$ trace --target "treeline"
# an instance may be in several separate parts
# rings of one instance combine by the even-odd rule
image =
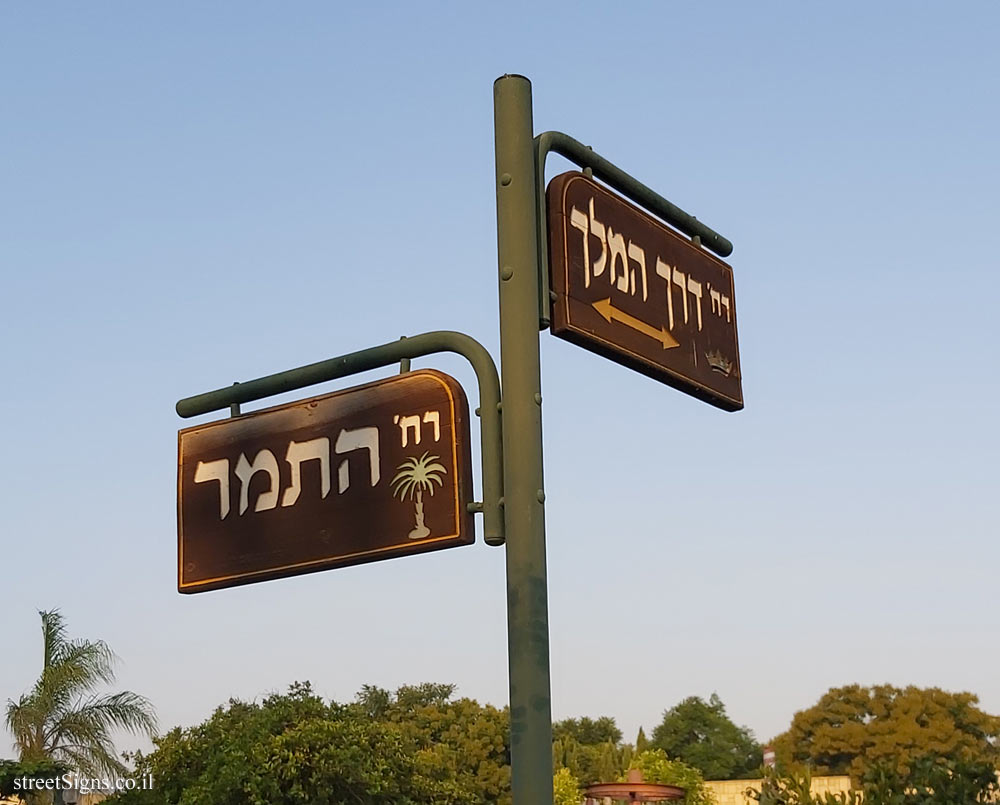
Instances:
[[[687,805],[712,805],[704,779],[758,779],[753,796],[763,805],[855,805],[863,795],[865,805],[943,805],[1000,801],[996,773],[1000,750],[1000,718],[981,711],[976,695],[930,688],[852,685],[829,690],[814,706],[796,713],[788,730],[773,740],[778,768],[761,770],[762,749],[750,731],[731,722],[719,697],[689,697],[666,711],[647,739],[643,730],[629,743],[611,717],[565,719],[552,725],[555,805],[579,805],[584,785],[622,780],[630,769],[640,769],[645,780],[684,787]],[[121,793],[108,802],[120,805],[332,805],[481,805],[510,803],[509,712],[455,695],[454,685],[426,683],[390,691],[366,685],[351,703],[324,702],[307,683],[298,683],[259,702],[229,701],[203,723],[154,738],[154,751],[126,757],[136,776],[155,780],[155,788]],[[0,796],[23,794],[25,778],[44,782],[73,771],[88,777],[122,778],[128,771],[113,746],[113,729],[149,735],[156,725],[151,703],[133,692],[100,693],[114,679],[111,649],[102,641],[70,640],[61,614],[41,611],[43,645],[41,674],[27,693],[7,701],[5,719],[19,759],[0,761]],[[812,796],[809,775],[850,774],[854,789],[848,794]]]
[[[402,687],[394,692],[366,685],[351,703],[326,702],[314,693],[309,683],[295,683],[284,693],[271,695],[259,702],[229,701],[199,726],[175,729],[155,739],[154,751],[130,756],[136,775],[153,775],[154,790],[123,792],[109,801],[123,805],[316,805],[355,802],[371,805],[511,805],[510,778],[509,712],[454,695],[454,685],[429,683]],[[646,780],[677,784],[688,790],[688,805],[710,805],[699,770],[650,745],[637,747],[624,741],[612,718],[570,719],[554,724],[553,754],[556,798],[559,805],[578,805],[585,784],[622,779],[630,767],[642,768]]]
[[[453,685],[426,683],[390,691],[366,685],[350,703],[325,702],[305,683],[297,685],[254,704],[233,699],[198,726],[174,729],[155,740],[155,750],[131,758],[138,774],[153,774],[155,790],[122,793],[112,800],[120,805],[319,805],[348,802],[384,805],[478,805],[511,803],[508,711],[456,696]],[[756,796],[765,805],[803,805],[856,802],[846,796],[812,800],[808,787],[808,774],[850,774],[869,803],[899,805],[939,802],[972,802],[994,790],[1000,720],[978,709],[976,696],[933,689],[851,686],[829,690],[816,705],[795,715],[789,730],[774,740],[779,765]],[[761,747],[750,731],[731,722],[718,696],[705,700],[692,696],[666,711],[647,739],[644,730],[627,742],[612,717],[566,719],[552,725],[556,805],[579,805],[586,784],[623,779],[629,768],[640,768],[646,780],[685,787],[688,805],[709,805],[712,801],[703,779],[745,779],[761,777]]]

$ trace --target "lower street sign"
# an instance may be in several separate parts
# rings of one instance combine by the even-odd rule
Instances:
[[[472,499],[468,404],[461,386],[450,376],[431,370],[419,370],[338,392],[179,431],[178,506],[178,591],[198,592],[472,543],[474,539],[473,517],[466,506]]]
[[[571,172],[554,177],[547,190],[551,290],[554,294],[551,323],[554,334],[731,412],[743,407],[732,268],[654,218],[581,173]]]

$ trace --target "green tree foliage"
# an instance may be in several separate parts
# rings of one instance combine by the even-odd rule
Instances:
[[[466,698],[452,699],[455,686],[426,683],[418,686],[403,686],[393,694],[375,687],[364,687],[354,706],[365,714],[381,708],[379,719],[399,730],[408,751],[412,752],[419,771],[431,779],[451,782],[457,792],[455,802],[470,805],[510,802],[510,772],[509,719],[507,712]]]
[[[759,787],[749,787],[746,793],[749,799],[764,805],[859,805],[863,802],[867,805],[889,805],[878,801],[863,800],[857,791],[815,794],[811,790],[811,778],[808,771],[792,772],[780,775],[774,768],[768,768],[763,770],[763,778]]]
[[[287,693],[271,695],[259,704],[232,700],[202,724],[185,730],[175,729],[158,739],[153,753],[135,756],[137,774],[153,774],[155,790],[126,792],[111,800],[122,805],[331,805],[338,803],[365,805],[475,805],[510,802],[506,713],[467,699],[451,699],[452,685],[425,685],[405,687],[394,693],[367,686],[352,704],[324,703],[307,684],[294,684]]]
[[[583,785],[616,780],[626,766],[631,747],[621,745],[622,735],[613,718],[604,716],[596,719],[585,717],[578,719],[567,719],[553,723],[553,761],[554,769],[566,768]]]
[[[176,728],[155,740],[155,750],[148,754],[138,753],[134,758],[137,774],[153,774],[155,789],[150,792],[127,792],[118,796],[115,801],[137,805],[213,803],[217,805],[243,805],[252,801],[250,792],[260,787],[256,762],[270,760],[263,749],[274,738],[317,721],[337,720],[342,714],[340,709],[327,705],[313,693],[309,685],[295,683],[286,694],[268,696],[261,704],[232,700],[217,709],[205,722],[187,729]]]
[[[995,766],[991,763],[956,761],[932,757],[924,757],[912,762],[907,773],[903,774],[892,764],[876,764],[864,774],[862,789],[864,802],[870,805],[957,805],[961,803],[984,803],[1000,801],[1000,787]]]
[[[552,724],[553,739],[560,739],[570,736],[581,745],[595,745],[609,742],[617,746],[622,740],[622,734],[612,717],[603,716],[596,719],[591,719],[587,717],[577,719],[569,718]]]
[[[6,722],[21,760],[30,763],[56,762],[87,776],[121,776],[126,770],[113,748],[112,730],[123,729],[135,734],[153,735],[156,725],[152,707],[146,699],[132,692],[101,694],[98,689],[114,682],[114,654],[104,641],[70,640],[67,635],[65,621],[58,611],[40,612],[43,637],[42,671],[31,690],[16,701],[7,700]]]
[[[927,757],[953,762],[995,764],[1000,757],[997,742],[1000,737],[1000,719],[978,709],[978,697],[970,693],[951,693],[935,688],[852,685],[829,690],[813,707],[795,714],[790,729],[773,741],[780,767],[787,769],[808,769],[814,774],[850,774],[853,780],[860,781],[867,770],[877,766],[890,769],[905,779],[916,759]]]
[[[747,728],[738,726],[727,716],[724,704],[714,692],[708,702],[696,696],[687,698],[663,714],[663,719],[653,732],[649,747],[662,749],[669,757],[676,758],[700,770],[706,779],[715,780],[740,779],[756,775],[762,763],[762,749]]]
[[[699,770],[679,760],[671,760],[662,749],[653,749],[637,754],[628,767],[640,769],[644,782],[649,782],[675,786],[685,789],[685,797],[683,801],[685,805],[714,805],[715,801],[714,794],[704,785],[704,779]],[[626,780],[627,771],[618,779]]]
[[[579,805],[582,801],[582,794],[579,782],[570,772],[567,768],[561,768],[555,772],[553,780],[553,805]]]
[[[975,803],[996,802],[1000,794],[995,767],[988,763],[950,761],[932,757],[923,757],[913,761],[907,772],[903,774],[893,763],[878,763],[867,770],[859,788],[848,792],[812,794],[809,772],[804,771],[779,774],[773,769],[766,770],[760,789],[751,788],[748,792],[749,798],[764,805],[866,805],[971,805]]]
[[[351,718],[325,718],[310,720],[291,726],[278,735],[271,735],[255,746],[251,758],[254,764],[247,791],[249,801],[255,805],[278,803],[285,805],[332,805],[349,802],[383,805],[424,802],[456,802],[457,791],[442,782],[429,779],[420,773],[419,765],[407,749],[405,740],[396,731],[379,724]]]
[[[648,740],[642,727],[640,725],[637,735],[635,745],[635,753],[641,753],[645,751],[649,748],[648,744]]]

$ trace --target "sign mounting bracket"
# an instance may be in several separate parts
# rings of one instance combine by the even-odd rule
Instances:
[[[504,494],[502,432],[502,419],[500,409],[500,382],[496,366],[488,351],[472,337],[456,331],[431,331],[337,357],[214,390],[180,400],[176,405],[178,415],[187,418],[228,408],[233,411],[234,406],[397,363],[407,366],[410,359],[443,352],[452,352],[466,358],[475,370],[479,387],[483,500],[481,505],[485,542],[496,547],[505,543],[504,518],[501,502]]]
[[[540,289],[540,330],[550,325],[548,240],[546,206],[545,160],[550,152],[558,153],[581,168],[589,179],[594,176],[693,239],[700,238],[699,243],[723,258],[732,254],[733,246],[729,240],[672,203],[596,152],[571,136],[559,131],[546,131],[534,137],[537,193],[537,218],[539,253],[538,257]]]

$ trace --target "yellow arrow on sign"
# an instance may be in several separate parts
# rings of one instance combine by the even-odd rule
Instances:
[[[591,303],[595,310],[608,322],[615,320],[631,328],[660,342],[664,350],[680,346],[679,342],[664,326],[658,329],[639,319],[628,314],[613,306],[609,298]]]

